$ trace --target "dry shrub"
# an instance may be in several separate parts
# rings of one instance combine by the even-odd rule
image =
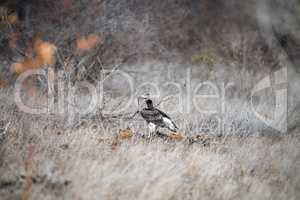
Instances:
[[[19,20],[17,15],[15,12],[10,14],[7,16],[7,22],[12,25],[17,24]]]
[[[97,141],[98,144],[105,143],[106,141],[106,139],[102,138],[98,138]]]
[[[117,150],[119,145],[120,145],[119,141],[116,139],[112,141],[111,146],[112,151],[113,150]]]
[[[33,146],[29,146],[28,151],[28,153],[27,157],[25,161],[25,168],[26,174],[24,186],[23,191],[21,197],[22,200],[26,200],[30,199],[30,196],[32,192],[32,169],[33,167],[32,162],[33,158],[34,148]]]
[[[7,15],[7,11],[8,12],[6,7],[0,6],[0,21],[1,23],[5,21]]]
[[[200,133],[198,134],[194,137],[189,138],[189,142],[192,143],[196,143],[201,144],[205,146],[211,145],[215,145],[213,141],[215,141],[216,138],[214,138],[216,137],[209,134],[204,133]]]
[[[12,64],[11,69],[14,73],[20,74],[28,70],[33,69],[37,69],[41,67],[46,64],[51,65],[55,64],[56,60],[55,55],[56,49],[55,45],[43,41],[39,39],[35,40],[33,45],[33,49],[35,56],[31,57],[26,57],[24,58],[20,61]]]
[[[118,135],[118,139],[123,140],[129,139],[133,137],[133,131],[129,128],[128,128],[124,130],[120,130]]]
[[[20,33],[16,32],[9,34],[8,39],[8,44],[9,48],[14,49],[17,47],[17,41],[18,41],[20,37]]]
[[[101,137],[97,139],[97,144],[104,144],[111,145],[115,142],[118,142],[116,138],[111,139],[113,138],[103,138]]]
[[[78,38],[76,41],[76,45],[75,45],[77,50],[82,51],[90,50],[91,49],[95,47],[100,41],[100,37],[98,35],[94,34],[90,34],[90,35]]]
[[[56,46],[50,43],[42,41],[41,39],[38,39],[34,41],[34,51],[38,58],[42,60],[43,64],[47,64],[51,65],[55,64],[56,60],[55,55],[56,50]]]
[[[179,133],[172,132],[172,133],[168,135],[170,139],[175,140],[181,141],[182,140],[186,138],[181,134]]]
[[[29,101],[37,105],[44,105],[46,104],[48,99],[46,94],[35,84],[33,80],[30,79],[23,82],[22,89],[23,91],[30,100]]]
[[[205,64],[211,66],[219,62],[219,60],[217,56],[213,53],[210,51],[206,49],[204,50],[199,52],[193,55],[191,59],[193,64]]]
[[[37,57],[35,58],[25,58],[19,62],[12,64],[11,68],[13,72],[17,73],[15,74],[20,74],[28,70],[32,69],[36,69],[40,68],[42,64],[43,64],[41,59]]]
[[[98,143],[103,143],[110,142],[111,148],[113,150],[117,150],[121,143],[121,140],[127,140],[132,138],[133,136],[133,132],[130,128],[126,128],[128,129],[120,130],[116,137],[111,140],[107,139],[98,139]]]
[[[68,11],[72,10],[73,4],[73,0],[63,0],[63,5],[64,11]]]
[[[13,12],[12,9],[9,8],[5,6],[0,6],[0,23],[10,24],[11,25],[15,25],[19,20],[17,15],[16,12]]]
[[[0,76],[0,88],[6,85],[6,81]]]

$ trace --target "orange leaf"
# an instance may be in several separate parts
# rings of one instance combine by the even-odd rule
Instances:
[[[20,74],[28,70],[33,69],[37,69],[41,67],[43,63],[43,62],[40,58],[36,57],[37,58],[25,58],[19,62],[15,63],[14,62],[11,66],[11,71],[16,73],[19,74]]]
[[[8,15],[7,19],[9,24],[13,25],[17,23],[18,21],[18,17],[16,13],[12,13]]]
[[[42,60],[43,64],[48,64],[50,65],[55,64],[56,60],[55,56],[56,50],[56,49],[55,45],[51,44],[47,42],[45,42],[39,39],[36,39],[34,43],[34,51],[38,57]]]
[[[169,136],[170,139],[179,140],[183,140],[184,138],[184,136],[179,133],[171,133]]]
[[[100,41],[100,37],[94,34],[91,34],[85,37],[78,38],[76,41],[76,49],[81,51],[85,51],[95,47]]]
[[[133,131],[129,128],[128,128],[124,130],[120,130],[118,136],[118,138],[122,140],[129,139],[133,137]]]
[[[33,50],[36,56],[34,57],[26,57],[22,60],[11,65],[11,71],[20,74],[28,70],[33,69],[37,69],[41,67],[45,64],[49,64],[50,65],[55,64],[56,60],[55,53],[56,53],[56,49],[55,45],[43,41],[37,38],[34,42],[33,46]]]

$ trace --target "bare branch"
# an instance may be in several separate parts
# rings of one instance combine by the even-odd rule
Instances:
[[[173,98],[173,96],[169,96],[165,98],[163,98],[157,105],[156,103],[156,107],[157,107],[164,102],[168,101],[169,99]]]

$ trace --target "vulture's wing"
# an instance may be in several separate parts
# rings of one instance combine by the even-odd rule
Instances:
[[[156,109],[143,109],[141,112],[142,117],[148,122],[157,122],[162,121],[162,116],[160,112]]]
[[[161,116],[162,114],[163,120],[168,126],[169,127],[172,129],[178,129],[178,127],[176,125],[168,115],[162,111],[158,109],[154,109],[157,110],[160,114]]]

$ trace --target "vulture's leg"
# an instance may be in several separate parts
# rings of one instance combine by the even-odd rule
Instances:
[[[148,124],[149,132],[148,138],[150,138],[154,135],[152,134],[155,134],[157,130],[157,126],[153,123],[149,122],[151,123]]]

